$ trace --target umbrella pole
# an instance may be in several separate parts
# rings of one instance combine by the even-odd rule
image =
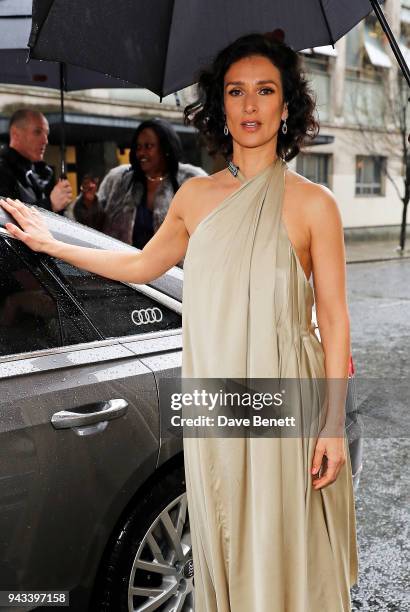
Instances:
[[[61,173],[60,178],[66,178],[66,162],[65,155],[66,151],[65,140],[65,120],[64,97],[64,91],[66,88],[66,67],[64,63],[60,62],[59,64],[60,74],[60,144],[61,166]]]
[[[382,10],[379,4],[378,0],[369,0],[374,10],[376,16],[380,23],[383,30],[387,37],[392,50],[395,56],[400,67],[402,73],[409,87],[410,87],[410,72],[406,62],[404,58],[397,42],[392,31]]]

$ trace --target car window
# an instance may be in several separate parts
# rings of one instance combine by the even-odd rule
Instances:
[[[50,294],[19,258],[7,245],[4,241],[0,239],[0,257],[2,264],[0,268],[0,355],[25,352],[61,346],[63,342],[58,310],[56,302]]]
[[[173,276],[166,274],[147,284],[151,287],[158,290],[162,293],[182,303],[183,287],[183,282],[182,278],[177,278]]]
[[[79,269],[60,260],[54,259],[54,263],[69,285],[70,290],[98,329],[106,338],[117,337],[162,330],[181,328],[181,316],[177,313],[132,288],[128,286]]]
[[[72,345],[99,340],[103,337],[90,323],[65,290],[48,273],[42,265],[39,257],[27,249],[22,242],[0,237],[0,256],[2,264],[0,271],[0,356]]]

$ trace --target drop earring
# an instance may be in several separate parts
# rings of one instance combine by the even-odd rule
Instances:
[[[285,136],[286,135],[288,131],[287,121],[286,118],[283,122],[282,128],[282,132]]]
[[[227,124],[225,121],[223,132],[225,136],[228,136],[229,132],[227,125]]]

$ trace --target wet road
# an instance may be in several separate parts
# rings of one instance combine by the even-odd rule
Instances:
[[[410,435],[410,382],[404,379],[410,377],[410,260],[348,265],[348,286],[351,321],[352,347],[356,368],[359,403],[362,409],[366,435],[364,446],[364,467],[356,498],[360,564],[359,584],[352,589],[353,612],[410,612],[409,539],[410,478],[409,473]]]

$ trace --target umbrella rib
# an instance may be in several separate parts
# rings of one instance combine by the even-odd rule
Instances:
[[[33,50],[37,42],[42,29],[50,13],[51,9],[52,0],[49,2],[49,6],[46,9],[46,13],[43,17],[42,22],[39,28],[37,22],[35,25],[33,18],[35,15],[38,20],[39,14],[38,16],[38,12],[33,16],[33,11],[34,7],[32,7],[32,15],[30,16],[32,19],[32,25],[27,46],[29,47],[28,52],[28,60],[31,59]],[[43,8],[44,11],[44,5]]]
[[[170,41],[173,19],[174,16],[175,0],[172,1],[171,21],[168,33],[168,38],[166,46],[166,50],[165,59],[163,67],[161,82],[161,92],[159,96],[160,98],[160,102],[162,102],[163,95],[164,91],[164,82],[165,74],[167,66],[168,50]]]
[[[335,42],[331,28],[327,16],[326,11],[323,4],[323,0],[319,0],[319,2],[323,18],[325,22],[329,35],[331,43],[334,49]]]

